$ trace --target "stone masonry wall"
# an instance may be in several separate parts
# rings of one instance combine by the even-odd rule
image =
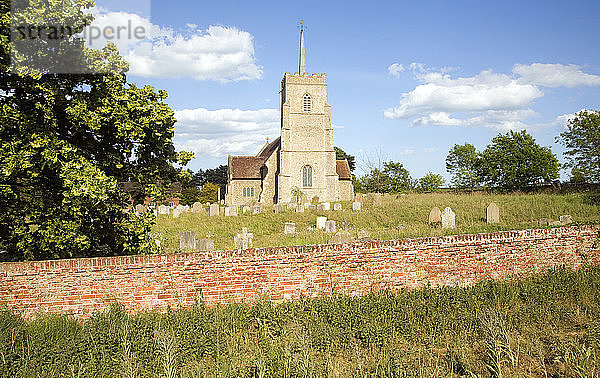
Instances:
[[[208,253],[117,257],[10,263],[0,263],[0,306],[6,306],[31,317],[37,312],[71,313],[80,318],[84,318],[116,301],[122,303],[129,312],[191,305],[200,298],[210,305],[232,301],[250,303],[262,298],[273,300],[297,299],[302,295],[312,296],[337,292],[357,295],[385,288],[395,290],[420,287],[425,284],[435,285],[467,286],[486,279],[511,279],[545,271],[554,267],[564,266],[575,269],[581,266],[583,258],[596,265],[600,264],[600,251],[597,244],[600,225],[499,232],[495,233],[346,244],[268,248],[243,251],[220,251]]]

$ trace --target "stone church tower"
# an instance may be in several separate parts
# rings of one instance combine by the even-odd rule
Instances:
[[[226,202],[230,204],[247,204],[253,201],[267,203],[288,203],[293,201],[292,193],[297,187],[309,200],[317,197],[319,201],[331,201],[350,200],[354,197],[350,170],[346,160],[336,161],[331,120],[331,108],[327,101],[326,74],[307,74],[304,47],[304,29],[300,34],[300,51],[299,72],[285,74],[281,86],[281,137],[266,146],[255,157],[229,157],[229,182],[227,187]]]

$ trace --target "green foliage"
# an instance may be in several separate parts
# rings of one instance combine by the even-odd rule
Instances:
[[[304,195],[304,194],[301,190],[301,189],[296,186],[295,186],[291,188],[291,195],[293,199],[294,197],[295,202],[298,204],[300,203]]]
[[[474,146],[466,142],[464,145],[454,145],[447,156],[446,161],[446,169],[452,176],[451,183],[458,188],[466,188],[473,189],[477,187],[481,184],[480,168],[481,164],[481,155]]]
[[[401,163],[392,161],[387,162],[383,162],[383,169],[374,168],[366,175],[360,178],[362,190],[367,192],[388,193],[397,193],[409,190],[413,188],[414,184],[409,172],[404,167]]]
[[[210,182],[206,182],[202,187],[200,195],[198,199],[199,202],[204,203],[208,202],[215,203],[217,202],[218,196],[219,186]]]
[[[589,111],[585,110],[576,114],[567,124],[567,131],[561,133],[559,139],[566,148],[565,155],[568,160],[568,166],[575,168],[580,172],[582,176],[593,182],[600,182],[600,111]]]
[[[149,216],[139,217],[127,213],[128,199],[116,182],[133,181],[143,184],[168,183],[178,178],[173,164],[186,162],[191,157],[190,153],[176,153],[172,142],[175,120],[173,112],[165,102],[166,92],[147,86],[140,88],[126,82],[127,63],[121,59],[115,46],[110,43],[101,51],[91,50],[76,40],[64,40],[59,48],[69,52],[73,65],[85,64],[108,74],[58,75],[30,68],[15,74],[9,70],[11,43],[9,39],[10,2],[3,0],[0,4],[0,61],[0,201],[0,250],[5,250],[15,259],[34,259],[153,252],[146,233],[154,220]],[[54,25],[89,25],[92,19],[82,11],[93,5],[91,1],[63,2],[36,2],[23,14],[32,21],[51,18]],[[51,52],[41,48],[38,59]]]
[[[417,185],[419,190],[424,191],[432,191],[439,188],[443,186],[445,182],[444,178],[441,175],[430,172],[418,180],[418,184]]]
[[[483,179],[489,186],[507,189],[519,189],[549,181],[558,178],[559,170],[559,164],[557,158],[548,147],[539,146],[532,137],[524,131],[518,132],[511,131],[506,134],[498,134],[482,153],[482,163],[481,170]]]
[[[383,291],[356,297],[336,293],[333,281],[330,294],[277,304],[261,300],[253,305],[230,304],[208,308],[201,301],[191,308],[127,315],[121,306],[115,305],[110,311],[96,314],[81,323],[68,316],[41,315],[35,320],[26,321],[9,311],[0,312],[0,376],[12,377],[113,376],[168,377],[229,376],[299,377],[351,376],[406,377],[455,376],[540,376],[598,376],[600,363],[600,267],[589,267],[576,272],[560,270],[518,281],[481,283],[471,288],[450,287],[403,290],[397,293]]]
[[[334,147],[334,148],[336,155],[336,160],[347,160],[350,170],[352,173],[354,171],[356,167],[355,156],[347,154],[347,153],[340,148],[338,147]]]
[[[587,182],[587,179],[582,172],[578,168],[574,167],[571,169],[571,173],[570,182],[575,183],[583,183]]]
[[[228,169],[227,165],[221,165],[213,169],[209,169],[205,170],[199,169],[199,171],[194,174],[191,183],[195,187],[200,187],[209,182],[217,185],[221,187],[226,185],[228,180]]]

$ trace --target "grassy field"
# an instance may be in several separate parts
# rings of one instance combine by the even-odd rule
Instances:
[[[260,302],[253,306],[231,304],[209,309],[201,303],[190,309],[175,309],[165,314],[145,313],[128,316],[117,308],[81,323],[67,316],[43,315],[29,322],[8,311],[0,312],[0,376],[9,377],[460,377],[599,377],[600,370],[600,267],[585,267],[577,272],[559,270],[517,282],[487,282],[468,288],[445,288],[393,293],[382,292],[361,297],[332,296],[276,304]]]
[[[337,228],[349,231],[355,238],[359,230],[367,230],[374,239],[393,239],[400,238],[488,232],[503,230],[514,230],[538,227],[537,220],[543,218],[558,220],[559,216],[568,214],[572,216],[575,223],[600,223],[600,193],[542,194],[464,194],[433,193],[429,194],[410,194],[384,199],[381,205],[376,206],[366,200],[361,212],[352,212],[350,203],[343,203],[343,211],[309,212],[302,213],[288,212],[275,214],[272,208],[264,208],[260,215],[240,215],[236,217],[209,217],[207,213],[200,214],[184,213],[177,220],[163,214],[158,217],[154,232],[156,238],[160,239],[165,252],[175,252],[179,247],[179,231],[196,231],[196,239],[208,237],[214,239],[216,249],[234,249],[233,238],[244,227],[254,234],[254,247],[263,247],[327,243],[332,235],[312,229],[315,225],[317,216],[324,216],[337,221]],[[456,230],[431,229],[427,223],[428,214],[435,205],[442,210],[449,205],[456,214]],[[485,209],[490,202],[495,202],[500,208],[500,224],[488,225],[485,221]],[[296,236],[283,235],[284,222],[296,222]]]

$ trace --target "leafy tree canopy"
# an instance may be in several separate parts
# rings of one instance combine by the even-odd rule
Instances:
[[[441,175],[430,172],[423,177],[418,180],[418,188],[423,191],[432,191],[439,188],[443,186],[445,182],[444,178]]]
[[[396,193],[409,190],[415,186],[409,173],[400,162],[388,161],[390,162],[383,162],[383,169],[381,170],[374,168],[366,175],[360,178],[361,182],[359,186],[361,190],[368,192],[391,193]]]
[[[595,182],[600,182],[600,111],[582,111],[574,115],[576,116],[567,122],[567,131],[561,133],[559,139],[566,148],[565,155],[568,161],[567,165],[577,170],[578,178],[583,178]]]
[[[192,176],[189,186],[198,188],[202,186],[207,183],[211,183],[221,187],[226,185],[228,180],[228,169],[227,165],[221,165],[215,168],[204,170],[200,169],[195,173]]]
[[[88,49],[78,39],[64,39],[54,51],[38,51],[42,58],[47,54],[68,51],[72,62],[89,68],[85,74],[58,74],[35,68],[14,72],[10,70],[10,1],[0,0],[0,250],[5,250],[15,259],[33,259],[125,254],[152,252],[157,246],[147,235],[153,220],[151,214],[139,216],[127,213],[128,197],[121,189],[117,182],[132,180],[147,185],[147,194],[156,198],[162,194],[158,182],[169,182],[179,179],[173,164],[186,164],[194,155],[184,152],[177,153],[172,142],[175,120],[173,111],[165,104],[166,92],[149,86],[139,87],[126,82],[127,63],[119,56],[116,47],[110,43],[101,51]],[[82,11],[94,5],[92,1],[66,2],[50,0],[36,3],[23,14],[48,17],[57,25],[89,25],[92,19]]]
[[[336,160],[347,160],[351,173],[352,171],[353,173],[356,167],[355,156],[347,154],[347,153],[340,148],[338,147],[334,147],[336,154]]]
[[[473,189],[481,184],[481,175],[480,170],[481,160],[481,156],[474,146],[466,142],[464,145],[455,145],[450,151],[446,159],[446,169],[452,176],[451,182],[453,186],[460,188],[468,188]]]

